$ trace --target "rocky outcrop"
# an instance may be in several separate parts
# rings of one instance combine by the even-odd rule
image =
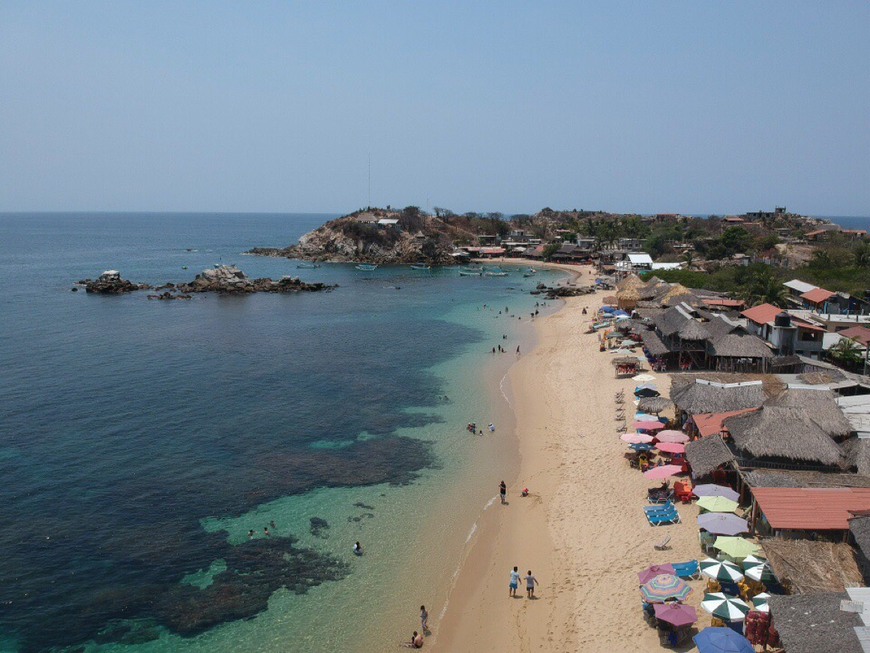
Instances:
[[[245,294],[261,292],[305,292],[328,291],[338,286],[321,283],[306,283],[297,278],[286,276],[277,281],[267,278],[251,279],[235,266],[221,266],[211,269],[207,269],[198,275],[191,283],[177,285],[176,290],[181,293],[195,293],[214,292],[230,294]]]
[[[585,295],[594,293],[597,289],[593,286],[578,287],[574,286],[562,286],[550,287],[543,284],[538,284],[535,290],[530,293],[535,295],[544,294],[550,299],[565,297],[569,297]]]
[[[119,272],[115,270],[109,270],[102,273],[97,280],[85,279],[77,283],[85,286],[86,293],[109,294],[120,294],[145,289],[150,289],[151,286],[144,284],[138,284],[122,279]]]

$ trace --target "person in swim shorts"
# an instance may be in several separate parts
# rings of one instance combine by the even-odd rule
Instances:
[[[516,597],[516,592],[518,588],[520,577],[517,566],[516,565],[510,573],[509,592],[509,597]]]

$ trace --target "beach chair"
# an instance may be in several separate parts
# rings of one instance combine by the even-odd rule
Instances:
[[[696,560],[680,563],[672,563],[677,576],[684,579],[696,579],[700,578],[700,573],[699,562]]]
[[[654,549],[658,551],[664,551],[670,549],[669,543],[671,539],[671,535],[667,535],[660,543],[654,545]]]
[[[675,506],[668,498],[664,503],[659,505],[645,506],[643,508],[646,513],[650,513],[663,511],[668,510],[676,510]]]
[[[717,537],[705,531],[699,531],[699,542],[702,549],[707,555],[709,555],[717,550],[713,546]]]
[[[693,487],[691,483],[683,481],[674,483],[674,492],[677,499],[686,504],[691,503],[693,498]]]
[[[651,526],[671,525],[680,523],[680,517],[678,512],[674,508],[670,511],[666,511],[658,513],[647,514],[647,519]]]

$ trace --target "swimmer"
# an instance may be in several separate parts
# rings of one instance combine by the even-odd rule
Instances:
[[[264,532],[265,536],[270,537],[271,535],[270,531],[269,531],[268,527],[264,527]]]
[[[250,529],[248,533],[248,535],[249,539],[253,539],[255,532],[253,529]]]
[[[356,541],[353,547],[353,553],[358,556],[360,556],[363,554],[363,550],[359,541]]]

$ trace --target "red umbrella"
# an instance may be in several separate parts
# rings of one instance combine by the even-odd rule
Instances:
[[[654,604],[655,615],[658,620],[669,623],[678,628],[694,624],[698,618],[696,609],[691,606],[675,603],[669,603],[665,604]]]
[[[680,454],[685,453],[685,445],[677,443],[665,442],[659,442],[655,447],[660,451],[673,454]]]
[[[660,442],[681,443],[685,443],[690,440],[689,436],[680,431],[669,429],[671,430],[662,430],[655,436]]]
[[[663,465],[650,468],[650,469],[642,474],[649,479],[664,479],[679,473],[682,471],[682,466],[678,465]]]
[[[674,568],[671,564],[663,564],[661,565],[653,565],[638,574],[640,585],[645,584],[660,574],[665,574],[676,575],[676,572]]]
[[[654,438],[651,435],[638,433],[627,433],[620,436],[621,440],[630,444],[644,444],[652,442]]]
[[[651,431],[655,430],[664,429],[665,426],[666,425],[658,421],[639,421],[634,423],[633,428],[636,430],[646,430]]]

